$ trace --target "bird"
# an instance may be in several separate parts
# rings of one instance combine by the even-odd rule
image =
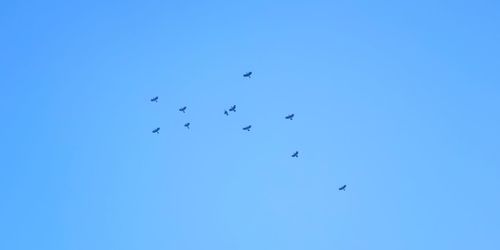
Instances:
[[[190,129],[189,125],[190,127],[190,123],[189,122],[184,125],[187,129]]]
[[[183,107],[178,110],[182,112],[185,113],[185,112],[187,108],[186,106]]]
[[[154,102],[158,102],[158,98],[160,97],[157,96],[153,98],[149,101]]]
[[[227,117],[229,114],[227,110],[224,110],[224,113]]]
[[[251,78],[252,72],[251,71],[244,74],[243,73],[243,77],[246,77]]]
[[[290,156],[293,157],[297,158],[299,153],[297,150],[295,153]]]
[[[345,191],[346,187],[346,185],[344,185],[338,189],[340,190],[338,191]]]
[[[287,116],[286,115],[285,119],[293,120],[294,116],[294,114],[291,114]]]
[[[235,105],[231,106],[231,108],[229,110],[229,111],[236,112],[236,105]]]
[[[159,127],[155,129],[151,132],[154,133],[159,134],[160,127],[159,129]]]
[[[250,130],[252,126],[250,125],[245,127],[244,126],[243,130],[250,131]]]

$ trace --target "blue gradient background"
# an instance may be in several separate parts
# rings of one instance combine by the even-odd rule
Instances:
[[[275,249],[396,249],[500,249],[500,62],[500,3],[496,1],[106,1],[3,1],[0,5],[0,113],[0,249],[94,249],[194,249],[268,250]],[[222,111],[235,103],[239,110],[227,118]],[[251,80],[240,76],[247,71],[255,72]],[[240,129],[248,124],[254,125],[250,134]],[[283,119],[289,113],[297,114],[293,122]],[[161,96],[157,105],[148,101],[155,95]],[[150,133],[157,125],[161,127],[160,136]],[[337,187],[347,183],[347,192],[338,192]],[[298,160],[289,156],[296,150],[301,151]],[[187,104],[187,114],[176,111]],[[189,132],[182,125],[191,121]]]

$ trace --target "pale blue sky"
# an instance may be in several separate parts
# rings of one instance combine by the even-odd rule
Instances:
[[[433,249],[500,249],[500,70],[500,5],[498,1],[148,1],[10,1],[0,5],[0,127],[0,249],[83,249],[269,250],[338,249],[370,250]],[[226,118],[222,112],[235,103],[238,111]],[[296,113],[294,122],[283,119],[288,113]],[[255,72],[251,80],[240,76],[247,71]],[[347,183],[347,192],[338,192],[337,187]],[[254,125],[250,133],[240,129],[248,124]],[[289,156],[296,150],[301,151],[298,160]],[[158,126],[162,128],[158,136],[150,132]],[[176,109],[187,105],[185,115]],[[148,101],[158,94],[159,103]],[[182,125],[191,121],[189,132]]]

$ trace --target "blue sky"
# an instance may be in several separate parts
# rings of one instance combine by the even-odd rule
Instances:
[[[0,140],[0,249],[223,249],[240,250],[263,249],[500,249],[500,154],[500,72],[499,1],[153,1],[13,1],[0,4],[0,105],[1,119]],[[222,112],[235,103],[238,111],[226,118]],[[255,72],[251,80],[240,76],[249,70]],[[347,192],[338,192],[337,187],[347,183]],[[185,115],[177,111],[181,106],[189,106]],[[240,128],[250,124],[254,127],[247,133]],[[151,133],[155,127],[162,127],[159,136]],[[300,151],[299,159],[289,157],[296,150]],[[295,112],[294,122],[283,118]],[[158,104],[148,100],[158,95]],[[182,125],[191,122],[190,131]]]

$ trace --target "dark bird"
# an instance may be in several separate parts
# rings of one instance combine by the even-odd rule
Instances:
[[[158,98],[160,97],[157,96],[153,98],[149,101],[154,102],[158,102]]]
[[[151,132],[153,133],[155,133],[159,134],[160,127],[159,129],[159,127],[155,129]]]
[[[186,106],[183,107],[178,110],[182,112],[185,113],[185,112],[187,108]]]
[[[341,191],[345,191],[346,187],[346,185],[344,185],[338,189]]]
[[[250,131],[250,130],[252,126],[250,125],[245,127],[244,126],[243,130]]]
[[[187,129],[190,129],[189,125],[190,127],[190,123],[189,122],[184,125]]]
[[[252,72],[248,72],[244,74],[243,73],[243,77],[246,77],[251,78]]]
[[[229,114],[227,110],[224,110],[224,113],[227,117]]]
[[[295,153],[290,156],[292,157],[296,157],[297,158],[299,153],[297,150]]]
[[[229,111],[236,112],[236,105],[233,105],[229,110]]]
[[[285,119],[293,120],[294,116],[294,114],[291,114],[287,116],[286,115]]]

